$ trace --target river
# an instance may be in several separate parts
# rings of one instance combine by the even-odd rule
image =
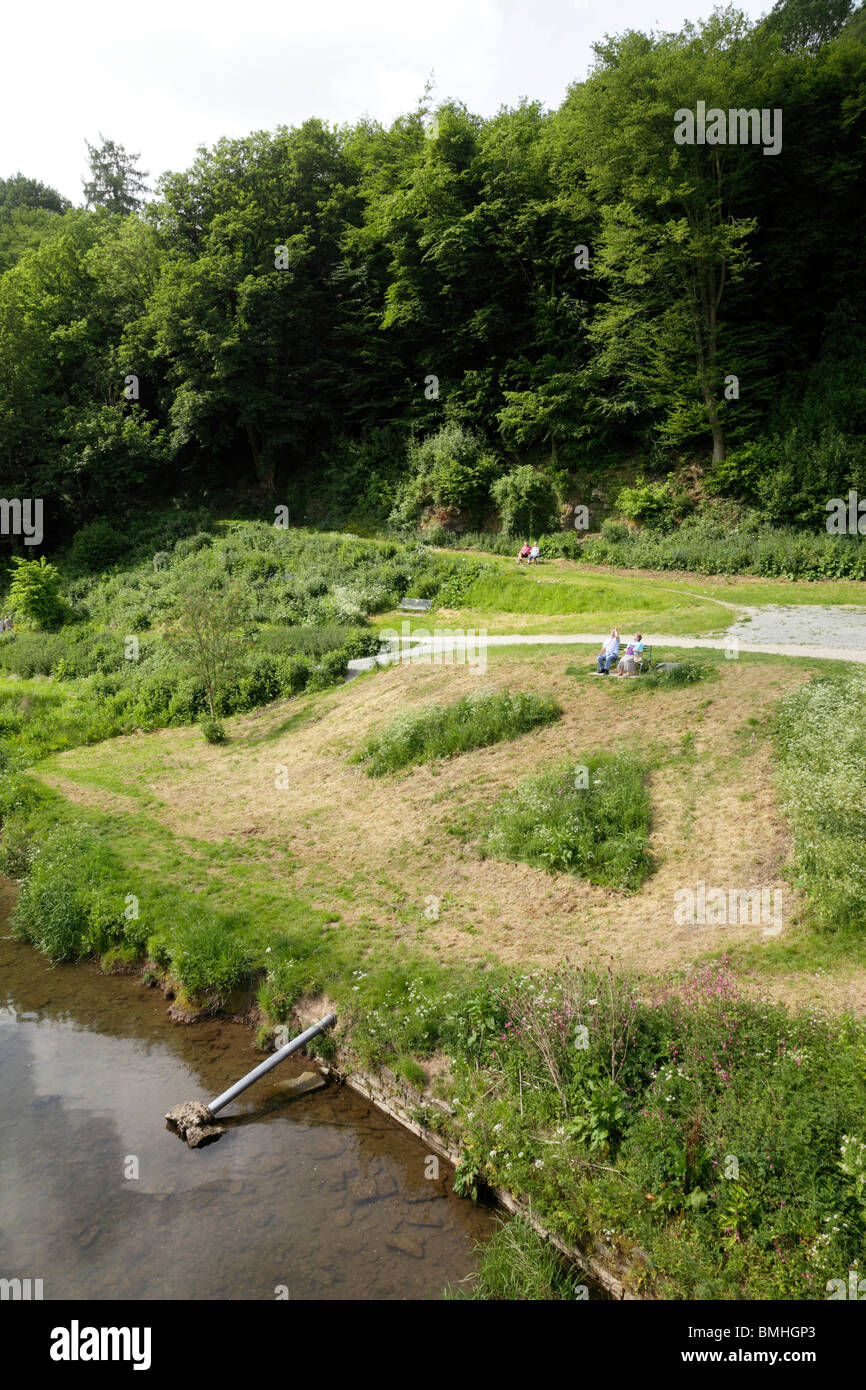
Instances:
[[[260,1061],[249,1028],[219,1020],[180,1025],[169,1021],[162,993],[127,977],[105,976],[89,963],[53,967],[32,948],[6,934],[10,891],[6,888],[0,928],[0,1277],[42,1279],[44,1299],[435,1299],[475,1268],[474,1243],[493,1231],[492,1213],[451,1195],[451,1171],[442,1163],[439,1179],[426,1177],[427,1154],[423,1145],[346,1088],[336,1086],[287,1102],[278,1082],[311,1067],[293,1058],[271,1072],[222,1113],[237,1119],[219,1141],[192,1151],[164,1125],[164,1113],[179,1101],[212,1097]]]

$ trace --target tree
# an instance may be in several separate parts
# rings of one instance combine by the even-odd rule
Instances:
[[[100,131],[100,145],[94,146],[87,142],[91,179],[83,181],[86,207],[106,207],[110,212],[126,215],[139,211],[145,201],[141,195],[149,191],[145,181],[148,175],[137,168],[136,163],[141,154],[128,154],[123,146],[103,137]]]
[[[854,7],[854,0],[778,0],[763,22],[763,28],[767,33],[777,35],[784,51],[790,52],[802,49],[813,52],[832,39],[843,29]]]
[[[525,464],[497,480],[491,490],[495,502],[499,509],[503,532],[508,535],[521,534],[525,536],[542,534],[558,524],[558,501],[554,487],[549,477]]]
[[[724,351],[723,299],[749,266],[746,243],[755,223],[736,214],[734,193],[746,162],[762,158],[756,148],[737,144],[677,144],[674,139],[675,112],[696,109],[698,100],[723,110],[764,105],[753,99],[767,65],[768,45],[753,40],[743,14],[719,10],[700,26],[685,25],[681,33],[652,36],[633,32],[596,44],[597,67],[588,81],[572,93],[563,114],[564,133],[578,140],[590,187],[600,206],[603,223],[594,265],[610,297],[590,328],[598,348],[596,368],[618,379],[641,409],[665,410],[669,442],[685,441],[709,428],[715,461],[725,458],[724,404],[725,377],[738,369]]]
[[[14,616],[37,628],[46,628],[55,624],[62,618],[64,606],[60,593],[61,580],[58,570],[47,562],[45,556],[32,561],[20,556],[12,556],[12,562],[15,567],[8,595],[8,604]]]
[[[0,179],[0,217],[17,209],[40,210],[62,213],[69,209],[72,204],[54,189],[34,179],[27,178],[20,171],[6,179]]]
[[[211,720],[216,720],[216,706],[220,696],[227,688],[242,648],[242,635],[239,629],[240,592],[236,587],[211,588],[206,575],[191,580],[176,607],[173,625],[167,631],[166,638],[171,649],[205,687]]]

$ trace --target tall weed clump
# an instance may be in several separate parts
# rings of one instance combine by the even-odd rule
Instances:
[[[866,930],[866,805],[863,798],[863,769],[866,764],[866,677],[861,672],[815,679],[782,699],[775,731],[779,782],[785,807],[794,831],[799,875],[819,927],[826,932]]]
[[[514,738],[534,728],[549,724],[561,717],[562,709],[552,697],[520,693],[481,691],[467,695],[448,705],[433,704],[400,716],[363,746],[352,760],[363,765],[370,776],[381,776],[408,766],[438,758],[444,758]]]
[[[566,872],[598,884],[632,892],[637,890],[653,870],[647,843],[651,826],[651,805],[645,783],[647,764],[637,753],[625,750],[612,754],[592,754],[564,766],[525,778],[498,800],[480,847],[484,856],[525,862],[552,872]]]

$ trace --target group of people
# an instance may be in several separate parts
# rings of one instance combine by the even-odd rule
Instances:
[[[517,555],[517,563],[519,564],[524,561],[530,564],[537,562],[540,557],[540,546],[536,543],[531,544],[525,541]]]
[[[643,661],[644,647],[641,633],[637,633],[632,641],[627,644],[625,654],[620,658],[621,640],[617,628],[613,628],[597,657],[598,673],[603,674],[610,674],[615,664],[616,668],[614,673],[618,676],[637,676]]]
[[[0,631],[9,631],[13,629],[13,620],[11,616],[3,616],[0,620]]]

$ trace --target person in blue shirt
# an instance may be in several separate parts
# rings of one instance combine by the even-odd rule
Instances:
[[[634,676],[638,674],[638,670],[644,648],[642,636],[639,632],[632,641],[628,643],[625,654],[618,664],[616,674],[620,676]]]

